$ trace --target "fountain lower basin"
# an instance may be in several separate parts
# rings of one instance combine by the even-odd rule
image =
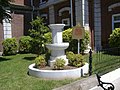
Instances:
[[[66,70],[42,70],[35,68],[34,69],[35,64],[31,64],[29,67],[29,75],[36,77],[47,79],[57,80],[68,79],[72,79],[81,78],[79,77],[83,76],[88,73],[89,66],[88,63],[85,63],[85,65],[79,68]]]

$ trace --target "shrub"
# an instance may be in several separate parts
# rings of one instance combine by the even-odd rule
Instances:
[[[85,30],[85,34],[84,39],[81,39],[81,45],[80,49],[81,47],[81,51],[83,54],[84,50],[86,50],[90,41],[90,35],[89,31]]]
[[[84,61],[83,56],[80,54],[75,54],[75,60],[73,62],[73,66],[80,67],[84,65],[85,64]]]
[[[36,57],[35,60],[35,65],[38,69],[39,68],[45,67],[45,66],[47,63],[45,59],[41,54],[40,56]]]
[[[54,69],[60,70],[64,69],[65,64],[65,60],[60,58],[56,59],[56,62],[54,64]]]
[[[19,52],[23,53],[27,53],[31,51],[32,45],[31,47],[32,38],[29,36],[22,36],[19,41]]]
[[[30,29],[29,31],[30,35],[30,38],[31,36],[33,40],[32,43],[33,53],[40,54],[38,55],[45,53],[45,44],[47,40],[46,39],[44,36],[45,33],[49,31],[47,30],[49,30],[47,26],[44,26],[43,21],[43,19],[39,17],[36,18],[38,19],[33,20],[31,23],[31,24],[33,28],[34,29]]]
[[[9,38],[5,39],[2,43],[3,47],[3,55],[12,55],[17,53],[18,45],[17,40],[16,42],[16,38]]]
[[[120,28],[115,28],[117,29],[113,30],[112,34],[110,36],[109,41],[110,47],[120,47]]]
[[[70,51],[71,52],[67,52],[67,57],[69,61],[69,64],[76,67],[80,67],[84,65],[85,63],[84,64],[84,59],[82,55],[80,54],[74,54],[74,53]]]
[[[44,34],[44,36],[46,39],[46,43],[49,44],[47,43],[52,43],[52,33],[50,32],[48,32]]]
[[[75,59],[75,54],[72,52],[70,51],[66,53],[67,59],[69,60],[69,64],[72,65],[74,64],[72,64]]]

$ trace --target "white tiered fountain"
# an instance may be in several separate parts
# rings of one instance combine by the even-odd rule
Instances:
[[[63,43],[62,38],[62,34],[63,26],[64,28],[65,24],[52,24],[50,25],[49,26],[52,31],[52,44],[47,44],[46,47],[51,50],[51,54],[50,59],[48,62],[51,67],[53,67],[54,63],[55,62],[57,58],[61,58],[65,60],[66,64],[65,65],[69,64],[68,63],[68,59],[66,59],[65,50],[67,47],[68,49],[69,43]]]
[[[81,77],[81,76],[86,74],[87,72],[88,74],[88,63],[87,63],[82,67],[74,69],[62,70],[43,70],[35,68],[34,69],[35,64],[33,64],[29,65],[28,70],[29,68],[29,75],[42,78],[49,79],[56,79],[54,80],[59,79],[59,80],[62,79],[71,79],[71,78],[73,79]],[[64,26],[64,24],[53,24],[49,25],[49,26],[52,31],[52,44],[47,44],[46,47],[51,50],[51,54],[50,59],[48,62],[49,62],[49,66],[52,67],[53,67],[54,61],[55,63],[56,58],[61,58],[65,60],[66,62],[65,66],[66,65],[68,64],[68,59],[66,59],[65,51],[64,51],[69,45],[69,43],[63,43],[62,38],[62,30]]]

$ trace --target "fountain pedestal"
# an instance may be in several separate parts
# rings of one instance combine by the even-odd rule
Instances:
[[[67,49],[69,45],[69,43],[63,43],[62,38],[62,33],[63,27],[66,25],[62,24],[50,24],[49,26],[52,31],[52,44],[47,44],[46,47],[51,50],[51,54],[50,59],[48,62],[49,66],[53,67],[54,63],[55,62],[57,58],[61,58],[65,60],[66,61],[65,65],[69,64],[68,63],[68,59],[66,57],[65,53],[65,49]]]

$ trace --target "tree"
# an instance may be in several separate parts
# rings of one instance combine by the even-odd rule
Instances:
[[[46,26],[44,26],[43,21],[43,19],[39,17],[36,18],[38,19],[33,20],[31,23],[31,24],[33,28],[34,29],[30,29],[29,32],[30,32],[30,36],[31,36],[33,40],[32,41],[32,49],[34,53],[40,54],[44,53],[45,47],[45,45],[44,45],[46,42],[47,41],[45,37],[44,36],[45,33],[49,31],[48,27]]]
[[[2,20],[6,18],[9,18],[7,19],[11,18],[10,13],[11,12],[6,10],[8,10],[8,7],[10,11],[10,7],[9,6],[11,1],[14,1],[12,0],[0,0],[0,23],[2,23]]]

